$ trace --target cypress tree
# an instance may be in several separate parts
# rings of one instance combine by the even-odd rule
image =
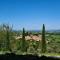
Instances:
[[[23,27],[23,31],[22,36],[23,41],[25,41],[25,29]]]
[[[22,44],[21,48],[23,52],[26,50],[26,49],[25,45],[26,47],[25,35],[25,29],[23,28],[22,36],[22,40],[21,44]]]
[[[46,52],[46,45],[45,34],[45,25],[43,23],[42,33],[42,37],[41,44],[42,42],[41,52],[44,53]]]

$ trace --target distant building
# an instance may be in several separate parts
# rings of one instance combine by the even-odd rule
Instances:
[[[40,41],[41,39],[41,35],[35,36],[37,35],[32,35],[28,36],[25,36],[26,41],[27,40],[31,40]],[[22,35],[18,36],[19,37],[15,36],[15,39],[21,39],[22,37]]]

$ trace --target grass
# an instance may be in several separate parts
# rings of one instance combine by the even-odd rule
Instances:
[[[25,53],[19,52],[18,52],[18,53],[15,54],[18,55],[24,55],[29,54],[33,55],[42,56],[43,55],[49,57],[47,56],[56,57],[60,57],[60,54],[58,53],[38,53],[40,54],[36,53],[38,54],[33,53],[35,54],[31,53],[26,52],[28,53],[24,52]],[[5,54],[7,52],[1,51],[0,50],[0,54]]]
[[[22,53],[19,52],[19,54],[17,53],[15,54],[20,55],[22,54],[23,55],[29,54],[41,56],[44,55],[45,56],[49,56],[58,57],[59,56],[60,58],[60,54],[58,53],[30,53],[26,52]]]
[[[45,56],[49,56],[58,57],[59,56],[60,58],[60,54],[58,53],[44,53],[42,54],[37,55],[39,56],[44,55]]]

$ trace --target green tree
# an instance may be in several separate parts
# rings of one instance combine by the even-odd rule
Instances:
[[[45,34],[45,25],[43,23],[42,33],[42,37],[41,44],[42,42],[41,51],[43,53],[47,52],[46,51],[46,45]]]
[[[10,41],[9,37],[10,33],[8,32],[10,32],[10,28],[9,25],[3,25],[4,28],[6,33],[6,49],[9,50],[10,50]]]
[[[27,50],[27,43],[25,39],[25,29],[23,27],[22,37],[21,44],[20,42],[21,48],[21,50],[24,52],[28,51]]]
[[[12,52],[11,47],[11,42],[10,44],[11,40],[13,40],[12,28],[7,24],[3,24],[3,29],[5,32],[5,42],[4,42],[6,49],[7,50],[11,52]]]
[[[7,46],[6,44],[8,51],[10,49],[9,44],[10,46],[9,34],[9,26],[6,26],[6,38]]]

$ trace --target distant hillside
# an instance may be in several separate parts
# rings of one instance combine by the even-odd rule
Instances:
[[[60,31],[60,29],[56,30],[46,30],[46,32],[50,32],[50,33],[54,32],[59,33]],[[41,32],[41,30],[27,30],[25,31],[32,32]],[[22,32],[22,30],[17,30],[19,31],[16,30],[12,30],[15,32]]]
[[[59,33],[60,31],[60,30],[47,30],[47,32],[54,32]]]

